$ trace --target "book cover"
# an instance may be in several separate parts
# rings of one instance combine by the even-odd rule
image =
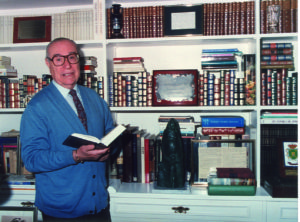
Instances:
[[[208,195],[212,195],[229,196],[251,196],[255,195],[256,191],[256,186],[252,186],[234,185],[209,185],[207,189],[208,189]]]
[[[221,116],[223,117],[217,116],[202,116],[201,119],[202,127],[244,127],[244,119],[243,117],[235,116]]]
[[[122,125],[118,125],[101,139],[101,140],[93,136],[76,133],[69,135],[63,143],[63,145],[70,146],[76,148],[78,148],[83,145],[89,145],[94,144],[96,149],[98,148],[102,148],[107,147],[119,136],[123,133],[126,128],[126,127]]]
[[[124,182],[131,183],[133,180],[133,155],[132,148],[133,136],[133,132],[138,130],[138,127],[136,126],[128,126],[127,128],[122,135],[122,139],[123,159],[123,175],[122,182]]]
[[[250,178],[254,179],[255,177],[252,171],[248,168],[218,168],[217,166],[217,177],[220,178]]]

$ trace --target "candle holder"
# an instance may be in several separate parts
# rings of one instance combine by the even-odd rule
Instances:
[[[124,38],[124,37],[121,32],[123,27],[123,9],[122,9],[120,4],[113,4],[110,11],[111,13],[111,18],[112,34],[111,38],[115,38],[113,39],[120,38]]]

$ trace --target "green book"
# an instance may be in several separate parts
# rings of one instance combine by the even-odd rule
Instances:
[[[229,196],[251,196],[255,195],[256,191],[256,186],[230,185],[208,185],[208,195],[212,195]]]

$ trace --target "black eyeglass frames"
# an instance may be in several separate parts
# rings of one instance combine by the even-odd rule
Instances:
[[[73,53],[65,56],[61,55],[56,55],[51,58],[47,57],[50,61],[52,61],[55,66],[60,66],[64,65],[66,58],[70,64],[75,64],[79,62],[80,57],[78,53]]]

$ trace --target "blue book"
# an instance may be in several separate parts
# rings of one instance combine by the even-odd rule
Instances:
[[[219,52],[236,52],[240,51],[236,48],[230,48],[226,49],[203,49],[202,52],[203,53]]]
[[[231,116],[224,116],[220,117],[216,116],[203,116],[205,117],[201,117],[202,127],[244,127],[244,119],[243,117]]]

